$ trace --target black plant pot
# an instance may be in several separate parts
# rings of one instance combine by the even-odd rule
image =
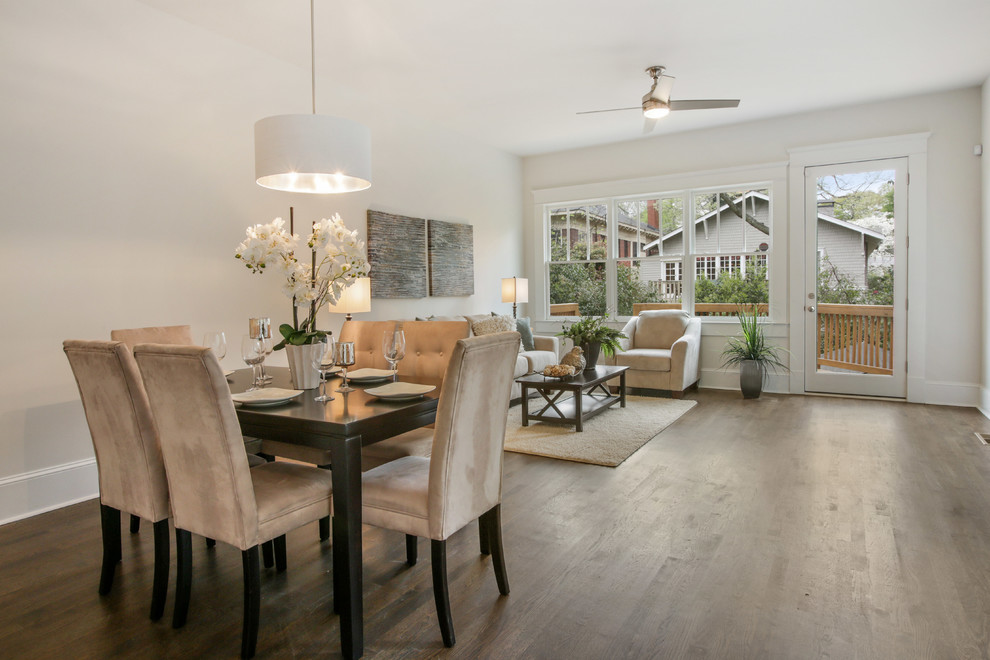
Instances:
[[[758,360],[743,360],[740,364],[740,386],[744,399],[756,399],[761,396],[764,371],[763,365]]]
[[[585,370],[593,370],[596,368],[601,348],[601,342],[595,341],[581,344],[581,346],[586,362]]]

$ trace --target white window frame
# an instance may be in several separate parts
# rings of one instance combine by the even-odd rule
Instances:
[[[789,243],[786,210],[788,206],[787,163],[772,163],[763,165],[633,180],[596,183],[533,191],[534,273],[539,274],[531,288],[536,315],[541,315],[544,323],[558,323],[567,319],[549,316],[549,284],[547,238],[549,234],[549,208],[607,202],[609,206],[609,258],[606,265],[608,306],[612,311],[617,303],[616,294],[617,229],[615,220],[615,202],[635,199],[662,198],[683,195],[685,225],[692,225],[694,216],[691,196],[706,191],[716,191],[766,188],[770,193],[770,250],[766,253],[769,276],[769,322],[773,324],[785,323],[788,316],[787,281],[787,250]],[[686,267],[694,257],[693,232],[686,227],[684,253],[681,257],[684,295],[686,309],[693,313],[695,267]],[[732,334],[739,322],[733,317],[702,317],[704,325],[725,325],[725,330],[719,330],[717,334]],[[630,317],[612,317],[619,323]]]

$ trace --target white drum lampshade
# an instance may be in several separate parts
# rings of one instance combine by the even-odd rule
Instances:
[[[257,183],[264,187],[284,191],[322,194],[351,192],[367,189],[371,184],[371,138],[369,128],[355,121],[325,115],[309,114],[267,116],[255,123],[255,159]]]
[[[329,311],[337,313],[346,313],[345,320],[351,320],[351,314],[371,311],[371,294],[370,277],[360,277],[353,280],[351,284],[343,290],[337,302],[328,305]]]
[[[507,303],[511,302],[513,305],[513,316],[516,317],[517,303],[528,303],[528,280],[524,278],[511,277],[513,278],[502,278],[502,302]]]

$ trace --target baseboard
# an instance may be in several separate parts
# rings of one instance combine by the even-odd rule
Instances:
[[[98,474],[95,457],[7,477],[0,479],[0,526],[9,523],[83,501],[99,497]]]
[[[980,404],[978,407],[979,410],[985,417],[990,418],[990,388],[984,387],[980,387]]]
[[[728,371],[721,369],[701,369],[699,387],[711,389],[734,390],[739,390],[739,371]],[[770,373],[762,391],[774,393],[790,393],[790,383],[788,374],[776,374]]]
[[[981,389],[979,385],[972,383],[946,382],[928,380],[925,385],[925,396],[924,403],[936,405],[946,405],[968,407],[981,407]]]

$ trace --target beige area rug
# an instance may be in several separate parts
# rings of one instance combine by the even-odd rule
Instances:
[[[620,408],[618,404],[588,421],[584,421],[584,431],[578,434],[572,426],[531,421],[528,427],[521,426],[521,404],[510,408],[506,433],[505,450],[514,452],[613,467],[618,466],[641,447],[696,405],[697,401],[627,396],[627,408]],[[530,400],[530,412],[539,411],[539,398]]]

